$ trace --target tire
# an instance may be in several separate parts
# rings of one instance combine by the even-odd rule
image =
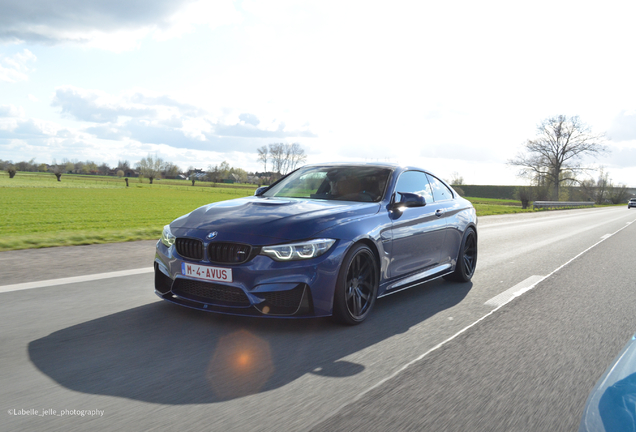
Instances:
[[[478,251],[477,244],[477,236],[475,230],[472,228],[468,228],[464,234],[461,244],[458,256],[456,267],[454,272],[444,277],[447,280],[459,282],[469,282],[474,274],[476,268]]]
[[[378,290],[379,274],[377,260],[372,250],[363,244],[357,244],[347,252],[340,269],[334,294],[333,317],[338,323],[349,325],[359,324],[367,318],[375,302]]]

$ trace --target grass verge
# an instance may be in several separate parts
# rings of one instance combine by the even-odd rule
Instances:
[[[224,185],[199,182],[193,187],[190,182],[175,180],[160,180],[151,185],[146,180],[130,179],[128,188],[123,179],[96,176],[62,175],[62,182],[57,182],[54,176],[48,173],[19,173],[12,179],[5,173],[0,173],[0,251],[23,249],[119,242],[158,239],[164,226],[176,218],[206,204],[251,195],[256,187],[248,185]],[[479,216],[532,212],[532,209],[522,209],[519,201],[469,197]]]

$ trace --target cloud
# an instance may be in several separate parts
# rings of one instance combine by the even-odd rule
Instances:
[[[192,31],[195,25],[206,24],[212,27],[241,21],[241,17],[234,7],[232,0],[131,0],[123,1],[101,0],[82,1],[68,0],[31,0],[13,1],[1,0],[0,5],[2,12],[0,19],[0,41],[37,43],[51,45],[68,42],[87,44],[94,43],[98,46],[109,49],[109,45],[124,45],[133,46],[138,39],[150,33],[159,39],[165,39]]]
[[[107,125],[100,125],[98,126],[90,127],[83,130],[99,139],[118,141],[130,137],[130,134],[120,128]]]
[[[603,163],[605,161],[609,161],[610,167],[627,168],[633,168],[636,157],[636,141],[631,141],[633,142],[625,143],[627,145],[615,146],[610,146],[611,153],[603,159],[605,159],[599,163]]]
[[[204,143],[201,140],[190,137],[181,129],[168,126],[155,122],[146,120],[134,119],[120,126],[120,131],[133,139],[142,143],[155,144],[165,144],[173,147],[186,148],[201,148]]]
[[[291,131],[285,130],[285,125],[281,122],[276,130],[259,129],[259,128],[251,124],[238,123],[233,125],[217,124],[214,125],[214,134],[220,136],[240,137],[249,138],[278,138],[301,137],[317,137],[314,133],[307,131]]]
[[[239,115],[239,120],[247,124],[249,124],[253,126],[257,126],[261,122],[260,121],[255,115],[247,113],[244,113]]]
[[[611,139],[615,141],[621,141],[636,140],[636,111],[630,111],[622,110],[614,119],[608,134]]]
[[[0,58],[0,81],[13,82],[24,81],[28,79],[28,73],[33,69],[30,69],[29,64],[37,60],[36,56],[32,52],[25,48],[24,50],[8,57]]]
[[[52,138],[64,135],[68,130],[62,128],[58,125],[54,123],[30,118],[26,119],[20,118],[8,118],[4,120],[0,119],[0,139],[25,139]]]
[[[92,90],[85,90],[69,86],[65,86],[56,89],[55,95],[51,105],[62,107],[62,113],[80,120],[100,123],[113,122],[117,121],[120,116],[135,117],[155,117],[156,111],[142,104],[135,104],[114,98],[103,92]]]
[[[24,115],[24,109],[21,107],[17,107],[13,105],[0,105],[0,118],[7,117],[23,117]]]
[[[167,95],[149,95],[139,91],[118,96],[113,96],[101,91],[66,86],[57,88],[51,106],[61,107],[62,114],[81,121],[101,124],[87,127],[84,131],[102,139],[118,140],[124,138],[129,138],[143,143],[164,144],[181,148],[202,148],[219,145],[229,138],[236,145],[243,147],[242,139],[312,137],[317,135],[305,128],[301,130],[293,130],[286,127],[285,123],[273,121],[263,127],[256,114],[242,113],[237,116],[227,113],[221,117],[213,117],[203,109],[193,105],[181,102]]]
[[[206,114],[206,111],[198,107],[192,105],[181,103],[166,95],[156,96],[148,96],[141,93],[135,93],[130,98],[130,102],[147,105],[155,105],[178,108],[183,114],[190,116],[200,116]]]
[[[253,155],[258,147],[272,143],[300,137],[316,137],[307,125],[296,127],[289,127],[282,121],[256,113],[249,113],[244,110],[220,109],[214,115],[197,106],[177,99],[170,95],[153,93],[137,89],[116,95],[101,91],[68,86],[55,88],[52,105],[59,108],[62,115],[81,122],[81,126],[68,128],[56,123],[32,118],[25,118],[23,108],[12,105],[0,105],[0,153],[3,159],[21,159],[26,154],[35,155],[46,163],[55,158],[86,159],[105,161],[112,163],[116,159],[141,157],[150,152],[159,152],[179,164],[198,165],[201,160],[206,166],[225,159],[229,161],[248,161],[246,167],[255,159]]]

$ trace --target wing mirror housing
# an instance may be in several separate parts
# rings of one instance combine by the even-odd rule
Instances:
[[[391,208],[395,208],[406,207],[406,208],[413,207],[422,207],[426,205],[425,197],[419,194],[411,193],[407,193],[397,192],[401,197],[399,202],[394,202]]]
[[[258,196],[262,194],[264,192],[270,187],[268,186],[263,186],[258,188],[257,188],[254,193],[254,196]]]

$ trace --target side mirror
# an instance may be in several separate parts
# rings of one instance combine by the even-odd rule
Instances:
[[[270,187],[268,186],[263,186],[258,188],[257,188],[254,193],[254,196],[258,196],[262,194],[264,192]]]
[[[395,203],[393,207],[422,207],[426,205],[426,202],[424,196],[418,194],[412,193],[408,193],[396,192],[401,196],[400,201]]]

